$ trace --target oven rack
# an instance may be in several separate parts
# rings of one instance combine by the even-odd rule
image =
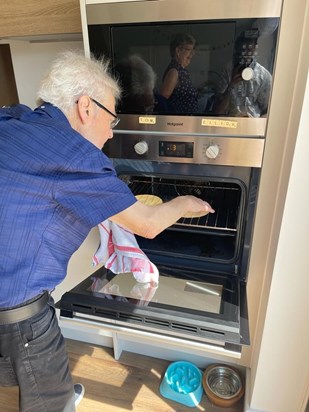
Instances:
[[[237,183],[216,181],[185,180],[165,178],[138,176],[126,176],[124,179],[132,191],[135,195],[146,194],[158,196],[165,202],[171,200],[177,196],[189,195],[193,195],[202,199],[210,203],[215,210],[215,214],[210,214],[197,218],[180,218],[173,228],[185,228],[190,230],[201,229],[213,230],[217,233],[228,234],[232,235],[239,230],[242,198],[242,189]]]

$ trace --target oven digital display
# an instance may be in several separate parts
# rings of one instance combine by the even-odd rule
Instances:
[[[176,157],[193,158],[193,146],[194,146],[193,142],[179,142],[163,141],[159,141],[159,156],[170,157]]]

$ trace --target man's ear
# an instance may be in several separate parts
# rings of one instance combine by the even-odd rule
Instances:
[[[92,107],[90,98],[89,97],[85,95],[80,97],[77,102],[77,112],[80,119],[83,124],[84,124],[88,123],[91,118],[92,111]]]

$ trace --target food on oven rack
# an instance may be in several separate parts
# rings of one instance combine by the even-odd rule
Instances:
[[[155,206],[160,204],[164,202],[163,201],[159,196],[148,194],[141,194],[135,196],[137,200],[141,201],[144,204],[148,206]],[[187,213],[182,217],[187,218],[198,218],[206,215],[210,212],[206,211],[202,211],[200,212],[189,212]]]
[[[160,204],[163,203],[162,199],[159,197],[154,195],[148,194],[141,194],[135,196],[137,200],[148,206],[155,206]]]
[[[206,211],[196,212],[188,212],[182,217],[190,219],[191,218],[197,218],[205,216],[210,212],[208,211],[204,210]]]

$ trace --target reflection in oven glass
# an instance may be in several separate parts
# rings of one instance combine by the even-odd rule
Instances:
[[[93,277],[91,286],[87,289],[96,296],[112,300],[129,302],[139,306],[146,306],[151,302],[171,306],[219,314],[222,297],[222,285],[212,284],[200,281],[181,279],[160,275],[158,286],[153,287],[148,283],[137,283],[132,274],[133,273],[121,273],[116,275],[111,279],[104,277]]]

